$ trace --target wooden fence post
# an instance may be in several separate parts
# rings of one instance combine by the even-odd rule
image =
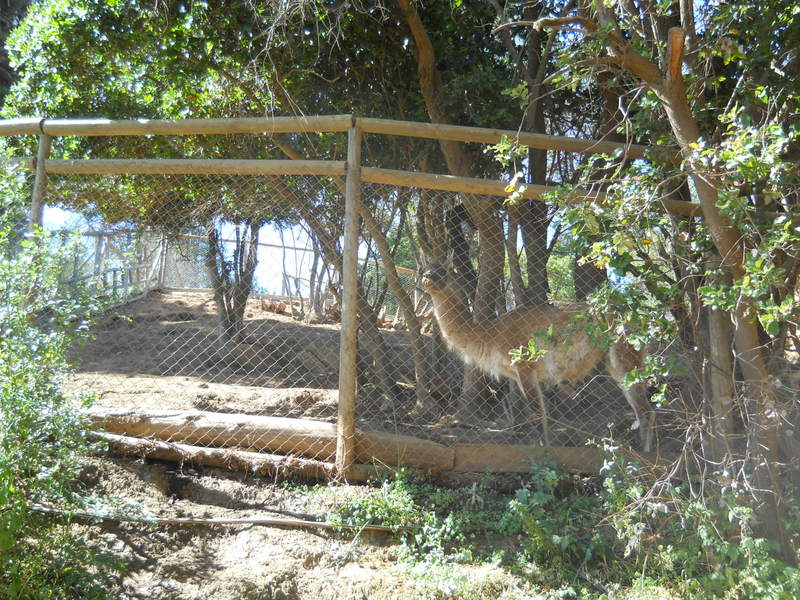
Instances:
[[[166,270],[169,248],[168,238],[166,234],[162,233],[161,241],[160,260],[158,271],[157,289],[163,289],[165,285]]]
[[[50,153],[52,141],[52,137],[43,133],[39,137],[39,143],[35,165],[35,176],[31,199],[30,218],[28,231],[37,245],[42,241],[35,230],[42,227],[43,220],[43,212],[47,189],[47,182],[46,161]],[[34,306],[40,294],[40,286],[35,282],[28,295],[28,306]],[[31,310],[27,318],[31,324],[35,324],[36,320],[35,311]]]
[[[359,225],[358,207],[360,203],[361,185],[360,175],[361,147],[361,131],[354,125],[348,131],[348,147],[345,192],[345,223],[344,230],[341,339],[340,343],[339,388],[337,434],[336,468],[339,475],[346,478],[348,471],[354,462],[356,454],[356,428],[355,424],[357,387],[357,338],[358,326],[357,303],[357,272]]]
[[[47,189],[47,181],[46,162],[50,153],[52,141],[52,137],[45,134],[40,134],[39,139],[35,171],[35,177],[31,201],[31,210],[29,231],[33,232],[36,226],[41,227],[43,216],[43,212]]]

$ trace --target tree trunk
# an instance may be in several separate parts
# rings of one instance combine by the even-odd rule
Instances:
[[[325,261],[321,259],[321,255],[316,237],[312,234],[311,236],[313,248],[313,258],[309,276],[309,314],[307,318],[309,322],[319,323],[324,319],[322,303],[322,289],[325,270]]]
[[[430,394],[429,357],[424,337],[421,332],[421,324],[416,314],[413,302],[404,289],[397,273],[393,255],[389,248],[387,240],[378,223],[368,209],[360,202],[359,211],[364,222],[371,234],[378,250],[385,268],[384,271],[387,282],[400,307],[406,324],[412,347],[412,354],[415,367],[415,379],[416,409],[422,411],[428,411],[433,408]]]
[[[752,297],[740,296],[733,311],[735,350],[748,395],[755,406],[756,428],[753,445],[756,457],[754,489],[767,490],[765,518],[767,534],[780,542],[784,559],[792,563],[796,562],[785,523],[786,515],[778,467],[779,463],[780,418],[775,406],[775,392],[760,340],[755,302]],[[685,159],[692,160],[694,144],[700,139],[699,127],[691,110],[682,74],[683,52],[685,33],[678,27],[668,31],[667,50],[663,70],[635,50],[621,34],[613,13],[603,1],[595,0],[594,7],[598,25],[581,16],[579,24],[587,34],[595,34],[599,27],[606,30],[603,37],[609,57],[620,67],[639,79],[654,92],[667,115],[674,136]],[[723,264],[738,281],[744,276],[743,262],[745,249],[740,234],[718,207],[719,196],[712,177],[696,170],[689,174],[699,199],[705,223]]]
[[[547,203],[537,201],[528,201],[521,206],[519,211],[526,256],[527,284],[524,296],[525,303],[534,304],[547,302],[550,289],[547,272],[549,253],[547,237],[549,224]],[[546,128],[545,117],[540,100],[542,91],[544,32],[531,29],[528,33],[526,45],[527,54],[526,77],[529,88],[529,101],[524,123],[526,131],[544,134]],[[529,170],[527,182],[538,185],[547,185],[547,150],[529,149],[528,154]],[[541,6],[530,3],[523,10],[523,19],[534,20],[541,14]]]
[[[502,223],[495,212],[496,200],[465,194],[462,198],[463,204],[479,234],[478,281],[473,303],[473,311],[476,319],[481,320],[494,316],[498,301],[505,256],[505,246]],[[429,117],[433,123],[452,124],[453,120],[442,110],[440,102],[443,91],[441,75],[436,66],[436,56],[432,43],[416,9],[410,0],[397,0],[414,42],[418,79]],[[486,400],[488,391],[482,377],[478,379],[475,369],[465,367],[464,385],[459,404],[460,414],[473,414],[478,404]],[[439,145],[451,174],[461,176],[473,176],[470,162],[462,146],[452,141],[440,140]]]
[[[392,402],[395,396],[395,382],[400,379],[400,374],[390,351],[377,327],[377,317],[359,284],[358,295],[359,327],[364,335],[367,346],[372,357],[372,367],[379,387],[387,402]],[[310,207],[295,195],[287,191],[285,196],[298,211],[320,243],[320,249],[327,263],[331,265],[341,278],[342,270],[342,258],[334,239],[322,225]],[[340,304],[342,299],[338,298]]]
[[[755,406],[757,428],[753,446],[758,451],[754,482],[757,488],[770,491],[766,498],[766,533],[780,542],[786,560],[795,562],[785,521],[786,515],[779,472],[780,420],[775,404],[775,392],[759,336],[758,323],[755,317],[757,310],[753,298],[741,295],[733,312],[734,326],[734,345],[747,392]],[[717,204],[719,197],[716,187],[702,172],[692,172],[691,178],[699,199],[706,225],[721,258],[722,265],[729,268],[735,280],[744,277],[743,261],[744,249],[740,235],[726,216],[721,213]],[[672,130],[684,156],[688,159],[693,155],[692,145],[700,139],[699,127],[690,109],[682,77],[679,72],[668,76],[653,88],[667,114]]]
[[[216,225],[211,222],[207,227],[207,237],[208,247],[206,257],[206,266],[212,283],[213,295],[219,322],[218,328],[221,347],[230,342],[237,343],[241,342],[244,325],[244,314],[247,301],[251,292],[257,260],[257,252],[260,223],[252,220],[246,220],[242,231],[237,224],[235,246],[232,259],[228,260],[225,255]]]
[[[473,318],[477,321],[484,321],[496,317],[505,257],[505,242],[501,221],[494,214],[482,221],[479,227],[478,278],[476,290],[472,305]],[[460,396],[457,416],[461,420],[469,420],[474,422],[476,416],[483,414],[490,401],[488,381],[481,369],[465,365],[462,391]],[[485,198],[484,203],[488,204]]]

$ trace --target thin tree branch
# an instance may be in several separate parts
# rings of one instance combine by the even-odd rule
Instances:
[[[598,29],[597,25],[590,20],[579,16],[567,16],[569,17],[548,18],[544,18],[533,21],[520,21],[504,23],[493,29],[492,32],[494,34],[511,27],[522,26],[529,26],[536,30],[540,30],[545,28],[556,29],[563,29],[567,27],[576,25],[582,28],[589,33],[593,33]]]
[[[103,514],[80,511],[70,511],[38,505],[30,505],[29,510],[42,514],[57,516],[84,521],[124,523],[137,523],[150,525],[207,526],[228,526],[245,525],[252,526],[256,525],[280,527],[327,529],[332,530],[398,532],[408,532],[411,528],[403,527],[394,528],[380,525],[362,525],[334,524],[327,522],[263,517],[259,518],[214,518],[210,519],[188,518],[173,518],[153,517],[143,518],[128,516],[114,516]]]
[[[597,57],[590,59],[582,60],[560,69],[546,78],[541,83],[542,85],[546,85],[550,83],[561,75],[573,69],[586,66],[611,65],[618,65],[618,60],[613,57]]]
[[[653,88],[659,88],[663,83],[661,73],[656,65],[643,57],[629,46],[622,37],[615,33],[610,33],[606,38],[606,44],[610,55],[608,58],[609,62],[614,62],[641,79]],[[545,28],[561,29],[570,25],[578,25],[582,27],[586,36],[592,36],[598,30],[598,26],[590,20],[579,16],[571,16],[556,18],[545,18],[534,21],[519,21],[498,26],[492,32],[497,32],[509,27],[520,25],[529,26],[538,30]]]
[[[506,31],[502,31],[501,38],[507,51],[511,56],[517,66],[517,69],[521,74],[523,71],[521,67],[522,63],[521,55],[520,53],[514,44],[511,35]],[[504,16],[504,9],[497,0],[488,0],[495,10],[498,20]]]

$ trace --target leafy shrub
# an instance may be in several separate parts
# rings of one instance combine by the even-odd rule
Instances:
[[[458,563],[480,562],[503,566],[530,585],[537,585],[555,597],[596,597],[598,588],[618,589],[632,584],[641,589],[670,590],[680,598],[757,598],[781,600],[800,597],[800,571],[773,557],[774,544],[752,533],[758,513],[740,497],[726,496],[712,507],[685,482],[661,483],[659,495],[652,494],[654,481],[634,462],[627,460],[611,440],[604,440],[603,447],[607,454],[603,478],[583,478],[561,472],[549,464],[534,465],[529,473],[517,478],[494,476],[464,487],[442,488],[402,472],[338,507],[331,519],[336,523],[352,525],[381,524],[391,527],[404,541],[400,556],[420,585],[436,588],[441,597],[450,597],[448,589],[460,590],[452,597],[469,597],[468,589],[478,589]]]
[[[535,566],[537,571],[551,581],[568,580],[574,578],[575,571],[589,569],[608,557],[612,553],[613,541],[612,532],[607,528],[599,527],[601,500],[596,490],[582,484],[572,476],[563,473],[550,466],[542,465],[533,470],[532,477],[516,493],[509,505],[510,512],[509,517],[520,521],[522,529],[526,534],[522,541],[523,551],[520,556]]]
[[[757,500],[752,497],[727,492],[709,501],[687,482],[660,482],[657,495],[652,493],[653,483],[638,467],[617,453],[613,445],[606,441],[605,446],[608,456],[602,494],[603,498],[602,514],[609,519],[625,549],[621,558],[628,562],[631,575],[641,574],[647,581],[668,585],[688,598],[773,599],[790,599],[800,597],[800,570],[775,558],[776,543],[755,534],[754,528],[758,520]]]
[[[460,524],[454,515],[443,516],[436,509],[435,494],[432,494],[433,486],[423,483],[404,471],[400,471],[394,478],[383,481],[374,493],[369,493],[349,501],[338,508],[332,517],[334,524],[359,526],[377,524],[389,527],[404,540],[406,557],[426,556],[429,561],[445,560],[449,551],[456,543],[464,541]],[[437,497],[442,501],[442,494]]]
[[[580,478],[559,472],[549,465],[535,465],[530,473],[520,477],[491,476],[465,487],[445,488],[415,479],[402,470],[395,478],[381,482],[380,488],[341,505],[332,518],[336,523],[352,525],[380,524],[389,526],[401,536],[404,546],[400,556],[412,566],[412,572],[436,573],[439,567],[452,568],[455,563],[479,561],[505,565],[530,580],[550,586],[575,579],[575,571],[595,564],[607,555],[614,540],[612,528],[599,529],[601,500],[595,488],[584,486]],[[495,540],[503,540],[504,550],[494,549]]]
[[[88,449],[80,409],[87,399],[67,396],[60,386],[68,371],[67,354],[69,347],[85,333],[89,320],[98,307],[87,301],[87,295],[76,294],[70,299],[56,299],[59,260],[42,234],[40,242],[25,240],[7,217],[13,213],[0,206],[0,508],[0,597],[12,599],[47,599],[102,598],[113,569],[112,563],[89,550],[82,540],[72,535],[69,526],[30,511],[33,504],[75,505],[79,500],[75,485],[80,466],[80,458]]]

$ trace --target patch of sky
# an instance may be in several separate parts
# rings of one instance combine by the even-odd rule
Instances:
[[[259,232],[258,262],[254,279],[254,292],[279,295],[300,293],[304,298],[308,298],[311,269],[314,258],[313,243],[307,232],[301,226],[278,228],[271,225],[264,225]],[[62,234],[53,236],[53,243],[58,244],[73,238],[78,240],[75,262],[84,266],[93,264],[98,250],[97,236],[86,235],[91,232],[122,232],[113,238],[116,252],[106,252],[103,269],[123,268],[125,260],[130,255],[134,246],[135,231],[133,227],[120,224],[109,226],[98,219],[70,210],[54,206],[46,206],[43,213],[43,227],[46,231]],[[204,271],[202,256],[176,253],[168,264],[178,267],[193,266],[195,271]],[[232,256],[235,246],[235,225],[224,222],[220,230],[225,256]],[[361,260],[365,259],[367,247],[362,244],[360,250]],[[189,282],[185,287],[196,287]],[[327,283],[327,277],[323,283],[323,290]],[[203,281],[199,278],[193,281]]]

